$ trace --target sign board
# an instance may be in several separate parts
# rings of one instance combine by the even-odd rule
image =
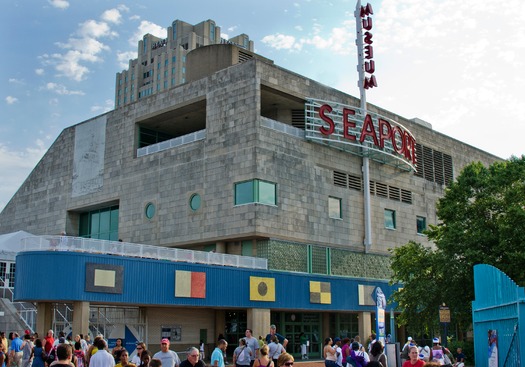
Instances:
[[[345,105],[338,103],[309,98],[305,102],[305,135],[306,139],[357,155],[365,157],[409,171],[416,171],[416,140],[409,130],[397,122],[384,116],[357,107]]]
[[[449,307],[445,306],[440,306],[439,309],[439,315],[440,323],[449,323],[451,322],[450,311]]]

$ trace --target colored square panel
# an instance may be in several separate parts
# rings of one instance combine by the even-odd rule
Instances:
[[[87,292],[95,292],[119,294],[123,294],[123,283],[124,267],[120,265],[101,264],[91,263],[86,263],[85,290]]]
[[[275,278],[269,278],[250,276],[250,301],[275,301]]]

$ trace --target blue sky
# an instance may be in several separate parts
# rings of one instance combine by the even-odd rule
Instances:
[[[272,60],[278,65],[358,97],[356,63],[354,1],[295,0],[235,1],[175,1],[45,0],[13,0],[4,2],[0,18],[0,26],[3,55],[0,71],[0,173],[0,210],[4,207],[49,147],[64,128],[113,109],[115,74],[127,67],[128,59],[136,57],[137,43],[145,32],[166,38],[166,28],[175,18],[194,24],[209,19],[215,20],[225,39],[246,32],[254,42],[256,52]],[[525,99],[525,2],[521,0],[498,2],[483,0],[370,0],[373,7],[374,56],[378,86],[367,93],[368,101],[407,118],[418,117],[430,123],[438,131],[503,158],[525,154]]]

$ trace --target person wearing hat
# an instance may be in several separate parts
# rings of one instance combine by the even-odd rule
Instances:
[[[440,339],[436,337],[434,338],[433,339],[433,346],[430,351],[429,358],[429,362],[436,362],[440,364],[440,365],[444,365],[447,364],[446,358],[447,360],[446,354],[450,354],[450,351],[446,348],[442,347],[440,344]]]
[[[341,344],[341,339],[338,337],[337,337],[333,339],[334,344],[334,348],[336,351],[336,362],[337,366],[342,367],[343,367],[343,358]]]
[[[361,349],[363,349],[361,345],[357,342],[354,341],[351,345],[350,359],[353,361],[352,365],[356,367],[362,367],[367,365],[370,361],[368,354]]]
[[[178,367],[181,362],[176,352],[169,350],[170,342],[169,338],[163,338],[161,341],[161,351],[156,353],[152,358],[161,360],[163,367]]]
[[[404,345],[402,349],[401,356],[401,362],[402,364],[410,358],[409,354],[410,348],[411,346],[415,346],[415,344],[411,336],[410,335],[407,339],[407,341]]]

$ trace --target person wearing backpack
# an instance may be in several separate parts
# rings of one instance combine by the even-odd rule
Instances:
[[[240,338],[242,339],[239,339],[239,345],[235,350],[233,354],[233,363],[238,367],[249,367],[251,363],[251,356],[253,352],[251,350],[246,344],[246,340],[244,338]]]

